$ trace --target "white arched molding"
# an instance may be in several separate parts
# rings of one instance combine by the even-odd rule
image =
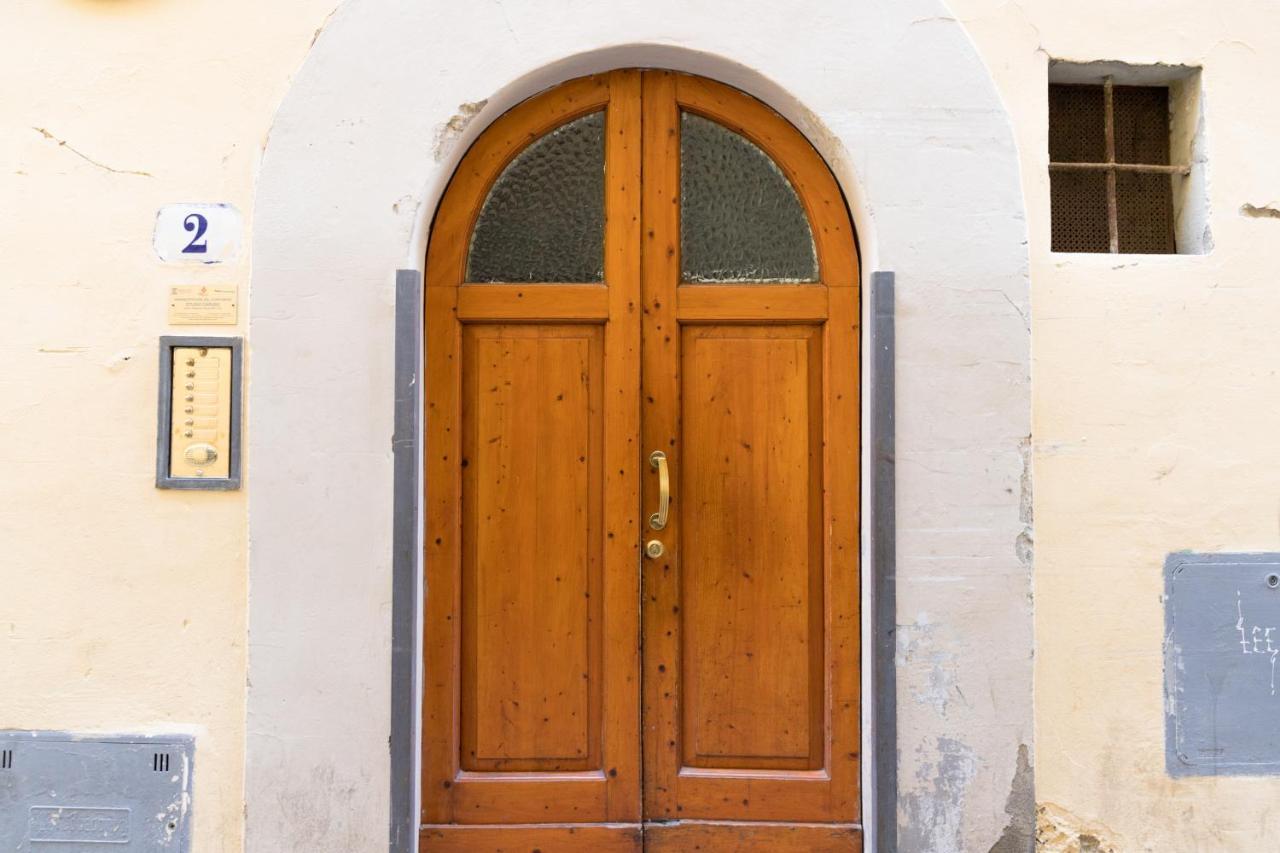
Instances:
[[[420,269],[433,210],[461,153],[485,126],[523,97],[567,79],[614,67],[659,66],[696,73],[737,86],[767,102],[806,133],[837,174],[859,232],[867,316],[871,271],[895,270],[897,295],[897,695],[888,702],[866,690],[865,707],[897,708],[898,823],[902,850],[986,850],[1007,831],[1009,796],[1020,748],[1031,745],[1031,603],[1023,446],[1030,429],[1028,266],[1022,193],[1011,127],[988,74],[962,27],[938,0],[816,0],[800,12],[787,4],[757,5],[746,15],[737,0],[629,0],[599,8],[569,0],[514,4],[488,0],[443,4],[347,0],[323,30],[275,118],[258,181],[253,227],[246,476],[250,505],[250,631],[245,840],[250,852],[387,849],[390,814],[394,368],[396,269]],[[867,754],[867,822],[874,785]]]

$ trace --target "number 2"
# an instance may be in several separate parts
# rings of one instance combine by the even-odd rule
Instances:
[[[182,253],[207,253],[207,241],[203,239],[208,226],[208,220],[204,215],[197,213],[191,213],[183,221],[183,229],[188,232],[195,231],[194,235],[189,243],[182,249]]]

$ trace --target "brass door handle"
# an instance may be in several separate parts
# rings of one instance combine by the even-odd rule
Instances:
[[[654,530],[661,530],[665,528],[668,522],[670,498],[670,481],[668,469],[667,458],[663,451],[654,451],[649,458],[650,466],[658,472],[659,478],[659,509],[649,517],[649,527]]]

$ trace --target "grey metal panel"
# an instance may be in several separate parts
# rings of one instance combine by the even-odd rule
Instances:
[[[398,270],[396,279],[393,468],[393,554],[390,759],[391,781],[390,850],[394,853],[412,853],[416,848],[415,792],[417,787],[415,726],[417,703],[417,663],[418,548],[420,477],[420,383],[422,316],[421,274],[415,270]]]
[[[0,849],[20,853],[90,853],[99,849],[116,853],[143,853],[148,850],[181,853],[190,849],[191,793],[194,741],[189,736],[79,736],[63,732],[0,731]]]
[[[241,484],[241,458],[242,356],[242,338],[209,336],[161,336],[159,340],[159,365],[156,482],[156,488],[183,490],[238,490]],[[176,347],[230,347],[232,351],[232,364],[229,448],[229,476],[225,478],[181,478],[169,476],[171,441],[170,429],[172,400],[172,350]]]
[[[1280,775],[1280,554],[1200,554],[1185,552],[1168,555],[1165,565],[1165,613],[1166,767],[1172,776],[1213,775]]]
[[[878,806],[875,818],[877,849],[883,853],[897,851],[897,792],[896,673],[896,467],[895,418],[896,393],[895,376],[895,273],[885,271],[872,273],[872,320],[870,333],[871,419],[871,558],[873,658],[873,723],[875,800]]]

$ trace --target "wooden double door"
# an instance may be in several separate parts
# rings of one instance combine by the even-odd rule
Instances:
[[[655,70],[622,70],[571,81],[518,105],[488,128],[465,155],[442,201],[429,242],[426,282],[425,604],[421,843],[426,850],[851,850],[860,848],[859,507],[859,276],[853,231],[842,196],[823,161],[795,128],[754,98],[701,78]]]

